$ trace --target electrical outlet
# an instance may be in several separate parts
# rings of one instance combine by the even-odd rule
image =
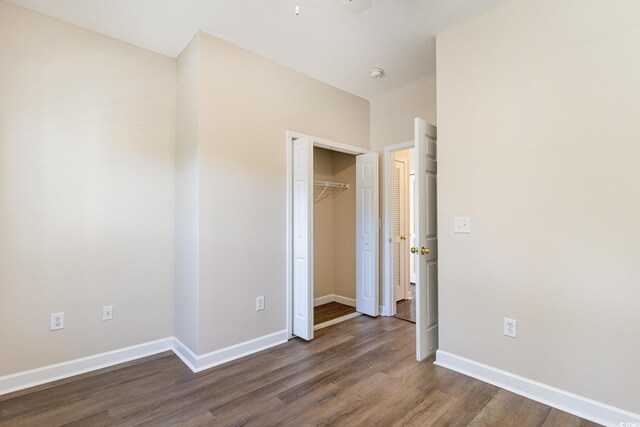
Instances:
[[[515,338],[517,337],[517,321],[513,319],[504,318],[504,335],[507,336]]]
[[[263,296],[258,296],[256,299],[256,311],[260,311],[265,309],[265,297]]]
[[[454,233],[470,234],[470,228],[470,217],[454,217]]]
[[[104,321],[113,319],[113,305],[105,305],[107,306],[103,306],[103,313],[102,320]]]
[[[50,331],[59,330],[64,328],[64,312],[60,312],[58,313],[52,313],[50,316]]]

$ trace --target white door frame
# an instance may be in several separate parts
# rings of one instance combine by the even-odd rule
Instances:
[[[349,145],[310,135],[297,131],[287,130],[286,133],[286,320],[288,337],[293,338],[293,305],[292,301],[293,291],[293,264],[292,260],[293,254],[293,220],[292,216],[293,212],[293,170],[292,166],[293,158],[293,141],[299,138],[307,137],[311,137],[313,141],[313,146],[354,155],[370,153],[369,149]]]
[[[384,316],[394,316],[396,313],[396,305],[393,295],[393,288],[392,239],[393,203],[391,190],[393,185],[392,174],[395,158],[394,153],[396,152],[415,148],[415,141],[409,141],[384,147],[384,153],[383,162],[384,166],[382,191],[383,195],[383,208],[382,271],[382,309],[381,314]]]

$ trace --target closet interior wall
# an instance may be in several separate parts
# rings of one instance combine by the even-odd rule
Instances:
[[[314,152],[314,180],[336,182],[349,184],[349,189],[340,192],[333,198],[327,197],[314,204],[314,299],[330,295],[336,295],[350,299],[355,300],[356,272],[356,237],[355,210],[356,206],[355,191],[355,183],[356,173],[355,156],[315,147]]]

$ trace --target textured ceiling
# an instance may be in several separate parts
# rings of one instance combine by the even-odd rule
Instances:
[[[435,76],[435,34],[477,15],[496,8],[510,0],[351,0],[219,0],[9,0],[9,2],[165,55],[176,57],[199,30],[209,33],[329,84],[367,99],[422,79]],[[383,78],[373,80],[368,75],[368,69],[381,66],[386,72]],[[297,2],[301,8],[300,16],[293,13]]]

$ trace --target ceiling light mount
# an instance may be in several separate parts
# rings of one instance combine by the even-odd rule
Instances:
[[[369,72],[370,77],[375,78],[380,78],[384,75],[384,71],[382,68],[376,67],[378,68],[372,68]]]

